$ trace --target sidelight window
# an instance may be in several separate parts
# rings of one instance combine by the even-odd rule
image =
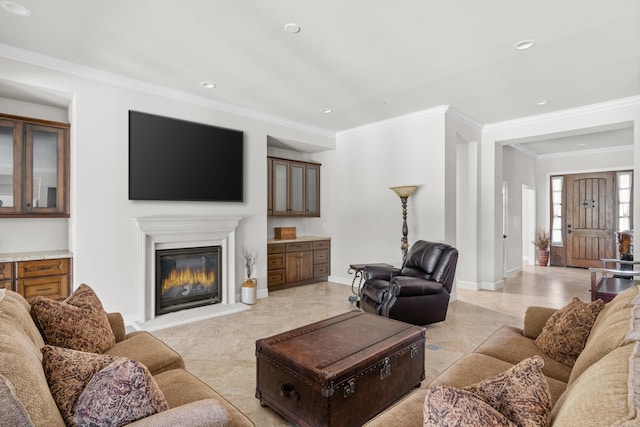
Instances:
[[[551,177],[552,222],[551,231],[551,244],[554,246],[563,246],[563,224],[562,215],[563,183],[564,177],[560,176]]]
[[[632,226],[631,220],[632,216],[631,207],[632,177],[632,171],[617,172],[618,208],[618,231],[626,231],[631,230]]]

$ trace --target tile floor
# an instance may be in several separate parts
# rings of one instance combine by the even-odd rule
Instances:
[[[234,404],[260,427],[290,426],[287,422],[269,408],[262,408],[255,396],[255,340],[355,309],[348,301],[352,289],[348,286],[327,282],[271,292],[268,298],[260,299],[250,310],[152,332],[172,347],[184,357],[188,369]],[[590,276],[587,270],[570,268],[525,266],[524,271],[506,280],[504,288],[498,291],[480,291],[458,290],[458,299],[450,304],[446,321],[427,326],[426,378],[422,388],[458,358],[471,351],[502,324],[521,326],[525,308],[531,305],[562,307],[575,295],[584,301],[590,300]]]

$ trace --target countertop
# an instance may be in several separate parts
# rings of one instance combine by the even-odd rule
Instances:
[[[323,236],[300,236],[294,239],[280,239],[270,238],[267,240],[267,244],[286,243],[305,242],[312,241],[327,240],[331,240],[331,237]]]
[[[0,262],[32,261],[35,260],[56,259],[63,258],[72,258],[73,254],[66,250],[59,250],[57,251],[41,251],[27,252],[5,253],[0,253]]]

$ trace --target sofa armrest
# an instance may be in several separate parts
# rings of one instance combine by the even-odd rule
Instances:
[[[547,307],[531,306],[526,309],[524,321],[523,334],[526,337],[532,339],[536,339],[542,330],[546,322],[557,309]]]
[[[369,280],[380,279],[390,281],[394,277],[400,274],[400,269],[395,267],[375,266],[365,266],[364,271],[364,276],[365,280]]]
[[[444,288],[442,284],[437,282],[421,278],[406,276],[399,276],[392,279],[390,287],[390,293],[396,297],[402,297],[423,296],[437,294],[443,292]]]
[[[173,427],[178,426],[201,427],[209,427],[226,426],[232,424],[232,420],[226,410],[213,399],[204,399],[178,406],[162,412],[157,413],[129,424],[126,426],[133,427]]]
[[[107,313],[108,320],[115,336],[116,342],[122,342],[126,337],[126,329],[122,315],[119,313]]]

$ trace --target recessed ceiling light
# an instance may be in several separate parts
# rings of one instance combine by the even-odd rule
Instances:
[[[329,108],[322,108],[321,111],[326,114],[334,113],[333,112],[333,110]]]
[[[516,43],[513,47],[515,50],[519,50],[520,51],[529,49],[535,46],[535,40],[531,39],[525,39],[527,40],[522,40]]]
[[[201,86],[205,88],[210,89],[216,88],[216,86],[214,83],[206,81],[202,81],[200,84]]]
[[[549,100],[544,99],[540,99],[542,100],[535,101],[535,104],[539,106],[541,106],[545,105],[549,103]]]
[[[31,16],[31,11],[21,4],[13,1],[7,0],[0,0],[0,7],[13,14],[20,16]]]
[[[293,23],[289,23],[284,26],[285,31],[295,34],[301,31],[301,27],[297,24]]]

